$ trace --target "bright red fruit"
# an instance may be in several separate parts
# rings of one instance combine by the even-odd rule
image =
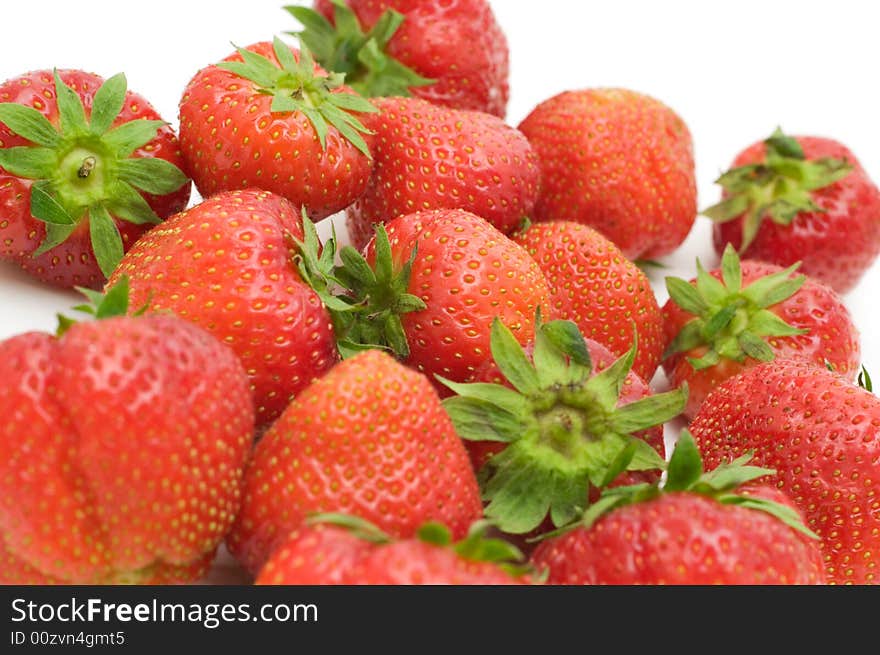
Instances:
[[[302,392],[257,444],[245,478],[245,494],[242,509],[227,540],[228,549],[251,571],[256,573],[278,546],[313,513],[342,512],[368,520],[398,539],[412,536],[421,524],[434,520],[443,522],[459,538],[482,513],[478,488],[467,454],[434,389],[424,376],[399,364],[386,353],[374,349],[344,360]]]
[[[585,337],[600,342],[618,356],[625,354],[633,344],[633,328],[638,332],[638,351],[632,368],[643,380],[651,380],[660,362],[665,346],[662,314],[647,276],[610,241],[588,226],[568,221],[549,221],[534,224],[512,236],[513,240],[526,248],[541,268],[551,287],[551,303],[555,317],[573,321]]]
[[[718,223],[714,227],[714,246],[720,254],[729,242],[745,257],[784,266],[802,262],[802,271],[842,293],[851,290],[880,253],[880,190],[870,179],[853,153],[844,145],[832,139],[807,136],[789,137],[778,131],[768,139],[751,145],[737,156],[730,170],[717,181],[723,188],[722,202],[703,212]]]
[[[333,365],[338,358],[330,316],[317,294],[303,281],[293,260],[298,250],[297,242],[303,238],[302,220],[296,207],[283,198],[265,191],[251,189],[219,194],[177,215],[143,237],[123,259],[111,282],[125,275],[131,279],[132,307],[149,304],[151,311],[169,311],[200,326],[231,347],[240,358],[252,382],[258,424],[265,425],[278,416],[296,394]]]
[[[12,261],[34,277],[61,287],[82,286],[98,290],[126,251],[149,227],[186,206],[190,196],[190,182],[180,170],[182,162],[175,134],[143,97],[127,90],[123,74],[107,79],[79,70],[42,71],[24,74],[0,85],[0,258]]]
[[[388,98],[374,101],[381,113],[367,119],[367,125],[376,132],[373,152],[375,163],[371,178],[364,193],[347,212],[349,236],[356,247],[362,247],[373,234],[372,224],[386,222],[399,216],[430,209],[463,209],[479,215],[504,233],[511,233],[531,213],[539,193],[540,173],[538,161],[525,136],[496,117],[483,113],[442,108],[416,98]]]
[[[566,220],[588,224],[614,242],[629,259],[651,259],[674,251],[689,233],[697,214],[695,174],[692,140],[687,126],[673,110],[653,98],[626,89],[588,89],[562,93],[539,104],[519,126],[537,152],[542,172],[542,187],[534,212],[535,221]]]
[[[261,42],[240,50],[220,63],[200,70],[187,85],[180,103],[180,132],[181,146],[187,169],[203,198],[222,191],[258,187],[286,197],[298,207],[303,206],[315,221],[347,207],[366,187],[372,164],[369,151],[372,138],[360,121],[366,113],[376,111],[371,105],[343,84],[341,75],[328,73],[312,62],[311,58],[276,39],[274,43]]]
[[[788,494],[804,514],[808,526],[822,537],[822,550],[829,583],[875,584],[880,583],[880,514],[877,507],[880,494],[880,399],[833,372],[801,362],[779,359],[752,368],[724,382],[707,398],[690,427],[709,465],[753,451],[755,464],[777,469],[773,480],[777,487]]]

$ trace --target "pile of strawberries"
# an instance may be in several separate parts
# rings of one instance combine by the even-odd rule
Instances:
[[[0,342],[0,583],[180,583],[201,580],[223,544],[259,584],[871,584],[880,579],[880,406],[860,361],[859,335],[842,300],[880,253],[880,192],[850,150],[831,139],[775,133],[743,151],[720,179],[722,201],[702,213],[715,221],[714,244],[721,261],[710,271],[698,261],[694,280],[666,278],[669,301],[661,308],[639,261],[660,259],[682,245],[698,215],[691,135],[679,115],[658,100],[627,89],[599,88],[567,91],[540,103],[517,128],[506,124],[508,47],[487,0],[316,0],[313,7],[287,8],[302,26],[296,48],[279,38],[241,48],[195,73],[180,97],[178,134],[119,75],[106,79],[78,70],[33,71],[0,85],[0,256],[48,284],[82,290],[87,321],[60,315],[57,334],[27,333]],[[319,238],[315,224],[344,210],[349,242]],[[663,425],[688,425],[667,453]],[[649,386],[659,376],[669,383],[664,392]]]

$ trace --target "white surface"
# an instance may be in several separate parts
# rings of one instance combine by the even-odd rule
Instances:
[[[607,2],[555,0],[527,3],[520,0],[496,0],[492,3],[511,48],[511,97],[507,121],[516,126],[537,103],[563,90],[597,86],[622,86],[653,95],[675,109],[689,125],[695,142],[700,208],[716,203],[719,194],[712,182],[743,146],[766,136],[779,124],[789,133],[808,133],[836,138],[851,147],[875,181],[880,180],[880,90],[874,68],[880,57],[876,28],[880,21],[880,4],[865,1],[741,0],[737,3],[634,0]],[[168,121],[177,126],[177,104],[184,87],[196,70],[231,53],[232,42],[243,46],[295,28],[295,21],[281,8],[285,0],[219,0],[186,2],[158,0],[149,3],[94,0],[87,2],[6,2],[4,20],[9,28],[0,42],[0,80],[39,68],[83,68],[107,77],[124,70],[132,89],[144,95]],[[54,329],[56,312],[66,309],[77,300],[76,294],[55,291],[36,283],[10,265],[0,264],[0,339],[29,329]],[[879,262],[845,300],[862,334],[863,361],[872,369],[880,369],[880,334],[872,329],[880,278]],[[683,248],[664,260],[669,269],[651,274],[659,302],[665,302],[664,274],[692,277],[697,255],[707,267],[716,265],[708,219],[700,217]]]

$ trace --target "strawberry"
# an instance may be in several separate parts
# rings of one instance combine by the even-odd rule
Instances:
[[[671,109],[655,99],[629,90],[600,88],[564,92],[539,104],[519,125],[538,155],[542,172],[542,188],[533,214],[535,221],[568,220],[588,224],[614,242],[629,259],[650,259],[672,252],[681,244],[690,231],[697,213],[694,157],[690,133],[682,119]]]
[[[802,361],[778,359],[751,368],[721,384],[706,400],[691,424],[691,429],[709,464],[753,451],[756,464],[776,469],[772,483],[789,495],[804,514],[809,527],[822,537],[822,551],[829,583],[877,584],[880,580],[877,561],[880,554],[880,515],[877,503],[880,496],[880,478],[877,474],[880,463],[880,399],[838,374]]]
[[[855,375],[860,359],[859,335],[844,304],[832,289],[803,275],[792,277],[797,265],[784,269],[765,263],[740,260],[732,246],[727,246],[720,267],[708,274],[697,260],[698,277],[689,283],[677,278],[666,278],[670,299],[663,307],[664,329],[669,345],[664,356],[663,367],[673,387],[687,382],[690,392],[685,414],[692,418],[710,391],[724,380],[762,361],[770,361],[777,357],[802,357],[820,367],[831,366],[841,373]]]
[[[588,226],[569,221],[549,221],[534,224],[512,236],[513,240],[523,246],[536,261],[550,284],[552,308],[556,317],[573,321],[584,335],[605,345],[616,355],[623,355],[631,347],[633,325],[638,333],[639,347],[633,369],[642,379],[650,381],[659,365],[665,345],[662,314],[648,279],[644,272],[624,256],[617,246]]]
[[[684,432],[671,457],[666,482],[608,489],[576,525],[540,544],[531,558],[534,568],[547,570],[549,584],[629,585],[644,584],[703,585],[713,584],[736,585],[823,584],[824,580],[821,558],[814,536],[804,527],[800,516],[783,493],[766,486],[739,487],[743,484],[773,472],[747,464],[747,457],[722,465],[704,474],[699,454],[690,435]]]
[[[480,111],[504,117],[508,100],[509,53],[506,39],[487,0],[455,0],[449,3],[429,0],[315,0],[314,10],[304,7],[285,7],[305,28],[296,34],[314,53],[319,63],[329,70],[345,73],[347,82],[360,93],[368,97],[414,95],[436,104],[453,108]]]
[[[201,69],[187,85],[179,105],[181,147],[186,165],[201,195],[206,197],[221,191],[257,187],[282,195],[298,206],[304,206],[312,218],[317,220],[343,209],[362,193],[367,183],[372,165],[369,149],[372,138],[360,120],[366,113],[376,111],[369,103],[343,84],[343,76],[325,71],[315,64],[307,50],[296,51],[276,38],[273,43],[261,42],[238,50],[220,63]]]
[[[36,278],[61,287],[83,286],[99,290],[126,250],[152,225],[185,207],[190,197],[190,182],[179,168],[182,164],[175,133],[143,97],[127,90],[126,77],[121,73],[108,79],[78,70],[42,71],[25,74],[0,84],[0,258],[11,261]]]
[[[720,254],[729,242],[745,257],[784,266],[802,262],[802,271],[842,293],[851,290],[880,253],[880,190],[870,179],[852,152],[844,145],[832,139],[806,136],[788,137],[778,129],[769,139],[751,145],[737,156],[731,169],[716,181],[723,189],[722,202],[702,212],[716,222],[713,235],[715,248]]]
[[[133,306],[148,304],[154,312],[170,311],[200,326],[231,347],[241,359],[250,378],[259,425],[264,426],[278,416],[296,394],[338,361],[330,316],[317,294],[303,281],[293,261],[299,239],[303,238],[302,222],[296,208],[288,200],[269,192],[250,189],[220,193],[173,217],[143,237],[124,257],[110,283],[124,276],[130,277]]]
[[[254,415],[245,372],[232,351],[199,328],[170,315],[127,316],[127,287],[123,283],[111,289],[103,299],[94,291],[90,297],[101,302],[93,311],[100,320],[78,323],[63,319],[59,337],[32,331],[0,342],[0,369],[4,382],[0,390],[0,410],[5,418],[0,436],[0,551],[3,561],[0,583],[71,583],[84,584],[188,582],[204,574],[239,508],[245,463],[253,441]]]
[[[314,512],[345,512],[365,519],[397,538],[411,537],[422,523],[434,520],[443,522],[459,538],[482,512],[477,484],[466,453],[430,382],[422,375],[403,366],[381,350],[369,350],[341,362],[303,391],[258,442],[246,475],[243,508],[226,542],[230,551],[250,571],[256,573],[276,548]]]
[[[321,515],[309,521],[310,525],[292,533],[281,547],[276,550],[257,576],[256,584],[289,585],[311,584],[384,585],[502,585],[521,584],[526,581],[511,564],[523,558],[518,550],[502,540],[485,538],[486,523],[476,522],[465,539],[453,544],[450,531],[440,523],[427,523],[420,527],[413,537],[395,541],[371,524],[356,517],[325,515],[332,523],[320,523]]]
[[[531,213],[539,192],[540,172],[537,159],[525,136],[496,117],[483,113],[442,108],[417,98],[390,98],[373,101],[380,113],[367,119],[368,126],[376,132],[375,163],[371,178],[364,193],[347,212],[349,237],[356,247],[362,247],[372,235],[372,224],[388,221],[398,216],[429,209],[464,209],[480,216],[505,233],[511,233]]]

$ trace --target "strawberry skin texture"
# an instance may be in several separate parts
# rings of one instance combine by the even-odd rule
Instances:
[[[356,536],[347,530],[319,524],[314,526],[304,526],[292,532],[282,546],[278,547],[256,576],[255,585],[337,585],[348,584],[348,574],[357,562],[373,549],[373,544]]]
[[[27,333],[0,343],[0,368],[5,384],[0,390],[0,410],[6,418],[0,436],[0,533],[5,561],[19,564],[3,568],[2,581],[39,582],[36,573],[48,580],[69,583],[192,581],[206,570],[239,508],[245,464],[253,438],[253,408],[244,371],[233,352],[199,329],[170,315],[138,318],[123,317],[76,324],[60,339],[41,333]]]
[[[437,81],[432,85],[411,88],[411,94],[435,104],[460,109],[480,111],[504,118],[509,97],[509,54],[507,41],[487,0],[455,0],[451,2],[438,0],[347,0],[348,4],[367,32],[389,7],[404,15],[404,21],[389,43],[386,52],[424,77]],[[316,0],[315,9],[333,22],[333,4],[328,0]]]
[[[845,178],[811,193],[812,201],[825,211],[800,212],[789,226],[783,226],[766,219],[762,223],[753,242],[742,253],[743,257],[760,260],[786,267],[800,261],[802,272],[819,280],[843,294],[852,289],[880,253],[880,190],[870,179],[853,153],[839,142],[827,138],[801,136],[793,138],[800,144],[808,161],[828,157],[844,160],[854,167]],[[714,225],[713,238],[715,249],[720,254],[729,242],[739,251],[742,241],[742,217]],[[759,164],[765,160],[766,147],[763,141],[750,146],[736,157],[733,167]]]
[[[301,219],[295,207],[285,199],[269,192],[250,189],[219,194],[177,215],[144,236],[123,259],[108,284],[114,284],[123,274],[130,277],[131,307],[138,308],[149,302],[152,311],[169,311],[205,329],[232,348],[240,358],[250,376],[259,426],[266,424],[278,416],[297,393],[336,362],[337,354],[330,317],[316,293],[302,279],[292,261],[296,241],[303,238]]]
[[[829,370],[790,360],[779,360],[754,367],[720,385],[706,400],[690,427],[708,467],[750,451],[754,452],[753,464],[776,469],[775,484],[791,498],[804,514],[807,526],[822,537],[822,550],[829,583],[877,584],[880,579],[877,562],[880,555],[880,514],[877,507],[880,494],[880,434],[880,400]]]
[[[527,250],[538,264],[550,284],[552,305],[556,316],[576,323],[582,334],[607,346],[614,354],[621,356],[632,346],[634,325],[638,335],[638,349],[633,369],[643,380],[651,380],[660,362],[665,345],[662,314],[647,276],[610,241],[588,226],[568,221],[549,221],[531,225],[527,230],[515,233],[512,238]]]
[[[381,113],[369,117],[365,124],[376,132],[375,163],[370,181],[365,192],[347,212],[349,236],[356,247],[362,247],[373,235],[372,223],[386,222],[398,216],[430,209],[463,209],[479,215],[504,233],[511,233],[531,213],[539,193],[540,171],[538,161],[525,136],[496,117],[482,113],[441,108],[418,98],[384,98],[373,101]]]
[[[777,357],[790,358],[803,358],[822,368],[829,362],[840,374],[851,376],[858,370],[860,359],[859,333],[840,297],[829,287],[808,277],[803,286],[793,296],[768,308],[793,327],[810,330],[806,334],[787,337],[770,337],[766,340]],[[672,355],[663,361],[663,367],[671,384],[676,388],[686,381],[689,386],[689,395],[684,414],[690,418],[696,414],[707,395],[722,382],[759,362],[749,357],[742,363],[723,357],[716,365],[697,371],[687,362],[687,357],[698,358],[705,353],[705,348],[698,348],[691,351]],[[663,306],[664,330],[667,342],[671,341],[684,325],[695,317],[670,300]],[[742,260],[743,285],[783,269],[774,265],[756,261]],[[718,280],[723,279],[720,270],[714,270],[709,273]]]
[[[519,126],[538,154],[542,171],[542,189],[533,213],[535,221],[566,220],[588,224],[614,242],[628,259],[653,258],[670,253],[678,247],[689,233],[697,214],[695,174],[692,140],[687,126],[673,110],[653,98],[626,89],[587,89],[562,93],[539,104]]]
[[[462,210],[434,210],[399,217],[386,225],[396,268],[403,266],[416,244],[419,248],[412,269],[408,292],[421,298],[428,308],[404,314],[400,318],[409,342],[410,354],[405,363],[425,373],[432,382],[437,374],[458,382],[467,381],[491,354],[490,343],[491,324],[496,315],[513,332],[519,342],[525,344],[534,338],[534,318],[537,307],[543,307],[545,316],[549,313],[549,286],[539,267],[526,251],[478,216]],[[366,247],[366,258],[372,262],[374,255],[372,242]],[[449,390],[436,383],[443,395]]]
[[[0,167],[0,258],[14,262],[29,274],[47,283],[66,288],[77,286],[99,289],[105,280],[96,260],[90,241],[88,221],[82,222],[66,241],[37,257],[32,256],[46,237],[46,224],[31,215],[29,197],[33,180],[12,175]],[[56,94],[52,70],[43,70],[28,73],[7,81],[0,86],[0,102],[12,102],[36,109],[56,127],[59,122]],[[161,158],[182,169],[183,163],[177,137],[168,125],[160,127],[154,139],[133,153],[135,158]],[[97,75],[77,70],[58,70],[61,80],[76,91],[82,101],[88,117],[91,110],[94,94],[105,80]],[[177,191],[164,195],[141,194],[160,219],[185,209],[190,197],[190,184],[186,183]],[[157,112],[141,95],[127,91],[125,104],[111,127],[139,119],[162,120]],[[128,221],[116,219],[115,223],[121,235],[124,249],[128,250],[133,243],[152,226],[148,224],[137,225]],[[0,148],[34,145],[29,141],[13,133],[0,121]]]
[[[822,584],[824,580],[821,558],[816,544],[769,514],[733,505],[723,505],[712,499],[686,492],[669,492],[654,500],[620,508],[601,518],[589,530],[581,527],[541,543],[533,554],[532,563],[538,570],[549,569],[548,584],[587,585],[740,585]],[[763,487],[759,493],[764,497],[790,505],[783,493]]]
[[[261,92],[255,83],[213,64],[199,71],[187,85],[180,103],[180,143],[186,167],[201,195],[205,198],[222,191],[258,187],[286,197],[297,206],[305,206],[312,220],[319,220],[344,208],[363,192],[369,178],[372,162],[334,128],[330,126],[326,139],[326,149],[322,148],[316,132],[306,116],[300,112],[271,113],[272,96]],[[278,64],[270,42],[260,42],[245,48]],[[223,61],[243,61],[237,52]],[[342,86],[333,93],[352,93],[349,88]],[[372,135],[363,134],[367,146],[371,148]],[[291,49],[298,62],[299,52]]]
[[[257,444],[247,472],[243,507],[227,540],[228,549],[249,570],[256,573],[282,541],[312,513],[341,512],[365,518],[393,537],[408,538],[426,521],[435,520],[447,525],[455,538],[463,537],[471,523],[483,514],[479,491],[467,454],[432,386],[424,376],[399,364],[383,351],[371,350],[344,361],[303,391]]]

